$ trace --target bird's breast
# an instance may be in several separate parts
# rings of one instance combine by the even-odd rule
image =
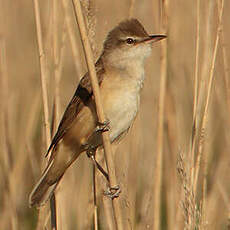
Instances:
[[[140,86],[137,84],[143,84],[135,80],[119,77],[121,76],[114,76],[109,78],[105,79],[101,87],[101,92],[102,100],[106,118],[110,120],[110,135],[111,141],[115,140],[118,137],[129,128],[132,124],[136,116],[139,106],[139,95],[140,89],[139,91]]]

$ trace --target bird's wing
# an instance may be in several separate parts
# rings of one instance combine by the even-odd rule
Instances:
[[[87,104],[92,97],[93,94],[90,80],[89,75],[89,73],[86,73],[84,77],[81,80],[69,104],[66,109],[62,118],[55,136],[54,136],[46,154],[46,156],[48,155],[51,150],[55,149],[60,140],[62,139],[65,134],[71,127],[75,119],[85,104]],[[96,63],[95,68],[96,66],[96,71],[99,84],[100,85],[103,80],[104,72],[104,68],[103,63],[101,59],[99,59]]]

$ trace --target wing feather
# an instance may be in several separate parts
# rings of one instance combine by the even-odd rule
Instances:
[[[80,82],[69,104],[66,109],[59,125],[56,133],[52,140],[52,141],[47,151],[46,156],[48,155],[50,151],[53,151],[56,147],[57,145],[64,136],[66,132],[70,129],[73,123],[79,112],[80,112],[84,105],[86,105],[92,98],[93,93],[89,76],[89,73],[86,73]],[[104,72],[104,68],[103,63],[101,59],[99,59],[95,64],[97,76],[99,84],[100,85],[103,80]]]

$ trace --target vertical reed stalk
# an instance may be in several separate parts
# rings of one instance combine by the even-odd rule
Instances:
[[[55,129],[57,128],[58,122],[60,119],[61,114],[60,109],[60,83],[63,69],[64,65],[64,55],[65,49],[66,35],[66,31],[63,31],[62,34],[62,38],[60,50],[60,55],[58,59],[54,65],[54,69],[55,85],[55,94],[54,98],[55,116]],[[54,51],[55,53],[57,52],[55,51]],[[56,59],[55,57],[54,59]],[[65,28],[65,25],[64,26]]]
[[[6,55],[5,40],[3,36],[2,38],[0,33],[0,71],[1,77],[0,82],[1,88],[1,95],[0,95],[2,99],[1,102],[1,112],[2,110],[1,117],[1,125],[3,133],[4,134],[0,136],[3,140],[3,144],[4,160],[4,167],[7,173],[12,167],[12,158],[13,160],[12,152],[10,149],[9,139],[8,126],[8,99],[9,95],[8,94],[8,78],[6,60]]]
[[[51,141],[51,134],[50,130],[49,113],[48,103],[47,86],[47,81],[49,77],[48,74],[47,66],[47,62],[44,50],[42,34],[41,22],[40,13],[39,3],[38,0],[34,0],[34,7],[35,17],[36,27],[37,37],[40,65],[40,73],[42,89],[43,105],[44,115],[44,119],[46,138],[46,148],[48,149],[49,145]],[[51,218],[51,225],[52,229],[57,229],[56,216],[56,210],[55,195],[53,195],[50,200]],[[40,217],[40,212],[39,215]]]
[[[54,102],[53,107],[54,105],[53,120],[54,125],[53,128],[52,133],[54,133],[57,128],[59,119],[60,119],[60,82],[63,68],[64,60],[64,56],[63,58],[65,46],[66,34],[65,28],[66,24],[65,21],[63,27],[64,27],[61,38],[61,44],[59,44],[58,39],[59,34],[58,31],[59,24],[58,23],[58,1],[54,0],[52,9],[53,9],[52,27],[53,35],[52,37],[53,41],[53,60],[54,68],[53,66],[54,76],[54,82],[55,86],[54,93]],[[50,205],[54,211],[51,212],[51,222],[52,226],[50,227],[55,230],[57,225],[56,206],[56,200],[55,196],[52,196],[50,201]]]
[[[222,1],[222,3],[219,15],[218,22],[218,28],[216,36],[214,48],[211,65],[209,77],[208,88],[207,96],[205,101],[204,114],[202,118],[201,125],[201,136],[199,140],[198,149],[198,156],[196,161],[194,179],[194,194],[196,193],[197,189],[198,177],[200,168],[200,164],[201,156],[203,152],[204,143],[203,142],[206,129],[206,126],[208,114],[208,110],[209,108],[211,95],[213,82],[214,76],[214,70],[215,66],[216,58],[219,42],[220,35],[221,29],[222,20],[223,10],[224,1]]]
[[[224,31],[223,24],[223,20],[221,21],[220,30],[220,40],[222,51],[224,66],[224,73],[226,89],[227,94],[227,98],[228,108],[230,112],[230,86],[229,82],[230,70],[229,64],[227,56],[226,41]],[[220,1],[218,1],[218,11],[220,14],[221,5],[225,3],[223,3],[224,0]]]
[[[47,62],[46,57],[44,51],[43,44],[42,31],[41,24],[40,11],[39,4],[38,0],[34,0],[34,7],[35,15],[36,27],[37,37],[38,47],[40,62],[40,73],[42,89],[42,95],[44,107],[44,119],[46,138],[46,146],[48,149],[51,139],[50,127],[49,116],[48,100],[47,89],[47,81],[48,77]]]
[[[129,10],[129,18],[132,18],[133,16],[134,10],[135,0],[130,0],[131,2]]]
[[[52,9],[53,13],[52,16],[52,28],[53,34],[52,38],[53,42],[53,56],[54,70],[55,86],[54,105],[54,114],[53,112],[54,120],[53,118],[54,126],[52,132],[57,129],[57,124],[60,114],[60,108],[59,103],[60,105],[59,96],[59,84],[61,77],[61,68],[57,68],[59,67],[59,62],[60,58],[59,54],[58,33],[58,16],[57,3],[59,3],[55,0],[53,0],[53,4]],[[57,228],[57,220],[56,199],[55,194],[53,194],[50,200],[51,216],[51,228],[52,230],[56,230]],[[63,33],[63,37],[64,35],[66,33]]]
[[[98,219],[97,204],[97,198],[96,200],[97,195],[95,194],[97,194],[96,185],[96,169],[94,164],[93,167],[93,193],[94,197],[93,195],[94,205],[94,230],[98,230]]]
[[[70,0],[61,0],[62,5],[64,12],[66,25],[68,36],[70,40],[71,50],[73,54],[73,58],[75,67],[75,70],[77,74],[82,71],[79,71],[80,68],[81,70],[81,66],[79,63],[81,59],[79,55],[79,49],[77,44],[78,44],[76,37],[75,30],[76,26],[74,25],[74,21],[72,17],[70,16],[74,13],[71,11],[73,11]]]
[[[214,75],[214,71],[217,53],[220,38],[222,23],[222,19],[224,4],[224,0],[222,0],[221,3],[221,7],[219,8],[218,15],[218,28],[217,30],[215,43],[210,72],[210,78],[208,86],[208,90],[206,102],[205,106],[204,115],[202,122],[201,131],[206,129],[206,125],[208,113],[208,110],[210,102],[211,92],[213,83]],[[208,162],[208,155],[206,152],[204,159],[204,171],[203,186],[203,190],[202,219],[202,229],[206,229],[205,223],[206,221],[206,217],[207,197],[207,186]],[[199,155],[202,155],[203,149],[203,142],[200,141],[199,146]],[[199,172],[198,169],[195,175],[195,186],[197,186],[197,181]],[[197,166],[199,170],[200,165],[197,165]],[[219,1],[220,0],[217,0],[217,5]]]
[[[78,23],[82,41],[88,68],[90,74],[89,74],[93,90],[93,93],[95,98],[96,108],[98,116],[98,118],[100,122],[104,122],[105,121],[105,117],[102,105],[99,86],[97,80],[96,72],[94,64],[92,51],[90,45],[89,39],[88,38],[83,16],[81,9],[81,5],[79,0],[73,1],[75,0],[72,0],[75,11],[75,15]],[[115,166],[114,166],[112,150],[108,132],[104,132],[102,135],[105,155],[106,164],[108,169],[109,179],[109,183],[110,187],[118,186],[117,185],[117,183],[115,171]],[[121,211],[119,201],[119,199],[113,199],[112,201],[115,218],[118,230],[122,230],[123,228],[122,218]]]
[[[54,100],[54,104],[55,112],[54,110],[55,118],[56,118],[54,122],[55,123],[54,128],[55,131],[57,127],[57,121],[59,120],[60,114],[60,99],[59,97],[60,93],[60,89],[59,85],[61,77],[61,71],[59,63],[61,59],[59,53],[58,34],[58,13],[57,0],[53,0],[53,19],[52,28],[53,34],[52,39],[53,37],[53,57],[54,69],[53,67],[54,72],[55,90]],[[64,31],[62,34],[62,37],[64,37],[65,33]]]
[[[161,42],[161,71],[160,86],[159,105],[158,122],[157,141],[157,153],[154,178],[155,177],[154,206],[154,230],[160,230],[161,224],[161,200],[162,176],[163,154],[163,150],[164,128],[164,114],[165,96],[166,92],[167,70],[167,40]],[[163,8],[164,12],[162,20],[163,31],[167,34],[168,6],[168,1],[166,0],[163,3]]]
[[[98,51],[96,48],[95,36],[96,18],[94,14],[93,9],[92,0],[85,0],[81,2],[85,18],[85,22],[87,30],[87,32],[91,48],[94,56],[93,55],[94,60],[96,59],[98,55],[97,56]],[[93,190],[94,208],[93,206],[94,213],[93,211],[94,219],[94,229],[98,229],[98,213],[97,198],[96,194],[97,190],[96,168],[94,163],[93,166]],[[96,153],[95,158],[96,160],[97,155]]]
[[[8,110],[9,101],[8,98],[9,98],[8,91],[8,79],[9,79],[8,75],[6,59],[6,50],[5,37],[3,37],[1,33],[0,36],[0,71],[1,79],[0,77],[1,104],[1,108],[0,125],[2,129],[2,135],[1,137],[3,141],[3,147],[2,152],[4,155],[3,159],[4,159],[3,167],[4,166],[3,172],[5,175],[5,180],[4,182],[6,186],[4,193],[4,200],[7,200],[7,202],[4,202],[4,205],[9,207],[10,223],[12,229],[17,230],[19,226],[18,219],[17,210],[15,205],[13,202],[12,197],[12,193],[9,179],[10,180],[9,176],[12,172],[13,168],[13,158],[12,151],[10,145],[9,127],[8,122],[9,117]]]
[[[192,130],[190,142],[190,149],[188,158],[190,161],[190,172],[188,184],[189,194],[189,198],[184,198],[186,202],[186,199],[190,201],[191,202],[187,202],[188,206],[188,210],[190,210],[191,214],[187,216],[186,215],[188,226],[191,228],[195,227],[194,226],[194,222],[196,221],[195,216],[195,211],[194,207],[196,206],[194,199],[193,186],[194,181],[195,161],[195,152],[197,144],[198,132],[197,128],[198,126],[198,116],[197,111],[198,99],[198,95],[199,85],[198,83],[199,65],[200,43],[200,0],[197,0],[196,11],[197,16],[196,27],[196,46],[195,63],[195,67],[194,86],[193,107],[193,111]],[[185,195],[186,197],[186,192]]]
[[[194,172],[195,152],[195,139],[197,136],[197,114],[198,94],[198,81],[199,65],[199,61],[200,41],[200,0],[197,0],[197,14],[196,33],[196,47],[195,66],[194,86],[193,109],[193,120],[192,129],[191,142],[190,155],[191,173],[190,180],[191,178],[191,186],[193,183],[194,176]]]

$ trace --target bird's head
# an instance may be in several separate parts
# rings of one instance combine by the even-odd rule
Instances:
[[[103,56],[107,63],[114,65],[117,65],[121,67],[133,61],[142,61],[151,54],[151,50],[152,44],[165,38],[165,35],[149,35],[144,28],[140,22],[136,19],[130,19],[121,22],[121,23],[109,32],[107,37],[104,43]]]

